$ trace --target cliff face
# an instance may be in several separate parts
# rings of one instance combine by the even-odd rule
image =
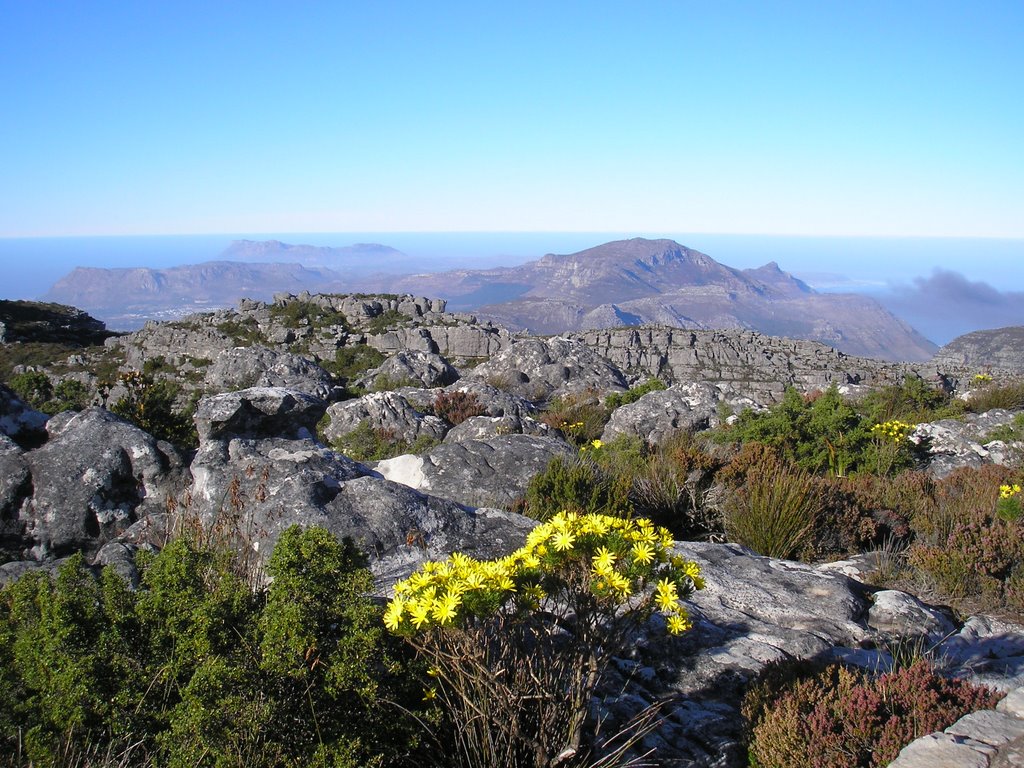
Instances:
[[[977,331],[960,336],[938,350],[932,360],[933,365],[949,367],[953,366],[973,369],[977,372],[988,370],[1019,374],[1024,373],[1024,327],[1012,326],[1003,328]]]

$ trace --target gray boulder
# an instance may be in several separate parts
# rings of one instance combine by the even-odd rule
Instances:
[[[469,440],[439,445],[418,456],[406,455],[378,462],[374,467],[383,477],[419,490],[433,493],[472,506],[486,506],[507,507],[524,494],[531,479],[546,468],[556,456],[574,456],[577,450],[558,438],[513,434],[478,440]]]
[[[331,375],[313,361],[295,354],[277,351],[261,346],[255,345],[247,347],[236,347],[219,353],[213,363],[206,371],[204,385],[207,390],[222,392],[254,387],[279,387],[300,391],[322,399],[329,399],[334,389]]]
[[[163,510],[168,502],[187,487],[187,472],[177,451],[169,444],[155,439],[143,431],[103,409],[91,407],[79,413],[67,412],[54,417],[48,422],[49,439],[43,447],[25,454],[32,476],[34,492],[30,502],[23,507],[27,535],[35,543],[33,554],[38,558],[67,554],[79,550],[93,552],[105,542],[113,539],[138,519],[151,512]]]
[[[30,471],[21,448],[6,435],[0,434],[0,548],[11,550],[21,548],[23,541],[24,526],[20,519],[19,511],[24,501],[31,493]]]
[[[194,416],[200,443],[232,437],[311,437],[315,434],[316,426],[326,409],[324,401],[303,392],[271,387],[258,387],[206,397],[200,400]]]
[[[416,410],[403,395],[396,392],[379,392],[369,394],[357,399],[333,404],[327,410],[329,421],[323,428],[324,437],[332,443],[353,431],[365,422],[376,430],[381,430],[393,436],[395,440],[412,443],[422,436],[439,440],[444,437],[449,426],[441,419],[431,415],[425,415]]]
[[[615,409],[602,435],[602,440],[609,441],[620,435],[636,436],[651,444],[659,443],[674,433],[680,431],[694,432],[718,426],[718,390],[712,385],[700,383],[675,384],[667,389],[648,393],[634,402]]]
[[[208,528],[241,532],[239,543],[260,558],[268,555],[281,532],[293,524],[323,527],[339,537],[351,537],[368,555],[373,570],[382,586],[409,573],[426,559],[443,558],[455,550],[477,557],[497,557],[520,547],[533,521],[496,510],[469,510],[453,502],[423,494],[408,487],[369,475],[366,467],[307,440],[277,439],[212,441],[201,446],[193,465],[192,513]]]
[[[448,386],[459,378],[459,372],[443,357],[435,353],[412,350],[397,353],[388,358],[383,364],[360,377],[356,382],[357,386],[369,389],[377,387],[382,382],[399,382],[404,386],[411,382],[416,385],[428,388]]]
[[[550,436],[553,431],[547,424],[526,416],[522,417],[512,415],[508,416],[479,416],[470,418],[449,430],[444,439],[444,443],[464,442],[470,440],[483,440],[494,437],[515,434],[519,434],[539,436]]]
[[[45,428],[48,416],[29,407],[9,388],[0,383],[0,434],[5,435],[22,444],[34,444],[45,439]]]
[[[535,402],[586,391],[594,391],[600,394],[628,390],[628,385],[621,371],[580,341],[563,338],[542,339],[528,338],[517,342],[475,368],[465,377],[485,381],[493,386]]]
[[[922,448],[925,454],[924,462],[927,469],[932,475],[941,478],[962,467],[976,468],[988,463],[1008,464],[1019,458],[1019,451],[1001,441],[990,441],[987,436],[995,429],[1012,423],[1016,414],[998,409],[981,414],[968,414],[963,420],[945,419],[936,422],[918,424],[908,440]]]

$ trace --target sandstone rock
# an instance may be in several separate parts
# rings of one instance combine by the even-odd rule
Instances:
[[[395,440],[412,443],[422,436],[441,440],[449,427],[441,418],[420,413],[398,392],[380,392],[369,394],[357,399],[333,404],[327,410],[329,421],[323,429],[324,437],[332,443],[356,429],[363,423],[368,423],[374,430],[382,430],[392,435]]]
[[[200,443],[232,436],[241,437],[260,437],[297,436],[310,437],[315,434],[316,426],[327,406],[322,400],[302,392],[270,387],[257,387],[203,398],[198,405],[195,418]]]
[[[368,372],[355,381],[356,385],[367,388],[374,388],[380,381],[397,382],[412,382],[426,388],[446,386],[456,381],[459,376],[458,371],[444,358],[434,353],[411,350],[397,353],[389,358],[380,366]]]
[[[48,424],[50,438],[44,446],[24,455],[32,474],[34,491],[31,501],[23,508],[27,535],[35,542],[34,555],[40,558],[80,551],[92,552],[149,512],[164,509],[168,499],[182,492],[186,486],[187,471],[175,449],[103,409],[91,407],[79,413],[66,412],[52,418]]]
[[[546,468],[554,457],[575,455],[576,450],[560,439],[514,434],[478,440],[469,440],[439,445],[417,457],[403,456],[379,462],[374,467],[385,478],[475,507],[507,507],[525,492],[530,480]]]
[[[552,432],[551,428],[546,424],[529,417],[520,417],[512,415],[495,417],[487,416],[472,417],[449,430],[444,439],[445,443],[464,442],[470,440],[483,440],[493,437],[514,434],[519,434],[539,436],[550,436]]]
[[[945,730],[945,733],[997,747],[1008,743],[1018,738],[1024,737],[1024,721],[1010,714],[991,710],[983,710],[978,712],[967,714]]]
[[[1009,411],[994,410],[980,415],[970,414],[962,421],[954,419],[944,419],[936,422],[919,424],[909,436],[910,441],[923,448],[926,454],[925,465],[929,472],[937,477],[943,477],[962,467],[979,467],[987,463],[1010,463],[1019,455],[1015,448],[999,441],[982,443],[993,430],[1012,423],[1015,415]]]
[[[672,434],[679,431],[695,432],[718,425],[718,390],[709,384],[688,383],[674,385],[667,389],[648,393],[634,402],[615,409],[600,439],[607,441],[624,434],[638,437],[651,444],[660,443]]]
[[[20,518],[20,508],[31,492],[30,472],[22,449],[5,435],[0,434],[0,548],[16,550],[22,549],[23,541],[24,525]]]
[[[916,740],[902,750],[896,760],[890,764],[888,768],[989,768],[991,756],[995,754],[995,749],[986,745],[976,745],[964,743],[961,739],[945,734],[932,734]]]
[[[0,434],[5,435],[22,444],[34,444],[45,438],[45,426],[49,416],[31,408],[21,401],[15,393],[4,385],[0,383]]]
[[[278,387],[300,391],[322,399],[330,399],[333,389],[333,383],[330,374],[312,361],[294,354],[275,351],[261,346],[231,348],[219,354],[207,371],[204,384],[209,391],[221,392],[256,387]]]
[[[517,342],[472,370],[466,377],[485,381],[491,385],[533,401],[547,400],[553,397],[592,390],[602,394],[614,391],[626,391],[628,385],[621,371],[579,341],[562,338],[545,339],[529,338]]]
[[[927,640],[931,646],[950,636],[956,631],[956,627],[947,615],[926,605],[916,598],[906,593],[894,590],[884,590],[874,593],[867,620],[868,625],[883,635],[895,641],[900,641],[915,637]]]
[[[321,526],[340,537],[349,536],[369,555],[371,566],[382,585],[407,574],[425,559],[444,557],[456,550],[478,557],[492,557],[505,554],[521,545],[534,521],[495,510],[469,510],[453,502],[423,494],[408,487],[367,475],[367,468],[310,441],[278,439],[232,439],[224,442],[212,441],[202,446],[192,466],[195,482],[192,493],[193,511],[205,526],[242,523],[241,529],[248,532],[245,544],[261,557],[270,552],[280,533],[292,524]]]

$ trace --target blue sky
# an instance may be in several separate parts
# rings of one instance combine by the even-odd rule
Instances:
[[[0,0],[0,237],[248,232],[443,231],[553,231],[682,232],[1024,238],[1024,2],[753,3],[721,2],[557,2],[475,3],[67,2]]]

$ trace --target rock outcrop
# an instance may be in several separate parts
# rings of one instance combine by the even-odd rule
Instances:
[[[357,387],[370,388],[378,387],[382,383],[391,385],[389,389],[401,386],[418,386],[428,388],[443,387],[453,383],[459,378],[459,372],[443,357],[435,353],[415,350],[397,352],[382,364],[356,379],[355,383]]]
[[[323,428],[324,437],[332,443],[349,434],[364,424],[374,430],[388,435],[392,439],[412,444],[421,437],[442,440],[449,426],[440,418],[419,412],[400,393],[387,391],[368,394],[360,398],[331,405],[327,410],[328,421]]]
[[[932,365],[942,368],[959,368],[970,369],[977,373],[990,371],[1013,374],[1024,374],[1024,326],[1012,326],[1004,328],[976,331],[957,337],[937,351],[931,361]]]
[[[963,419],[945,419],[935,422],[918,424],[908,438],[921,449],[925,468],[935,477],[944,477],[957,469],[967,467],[976,468],[989,463],[1009,465],[1020,459],[1024,446],[1005,443],[999,440],[994,440],[989,436],[995,429],[1013,424],[1016,414],[999,408],[982,414],[966,414]]]

